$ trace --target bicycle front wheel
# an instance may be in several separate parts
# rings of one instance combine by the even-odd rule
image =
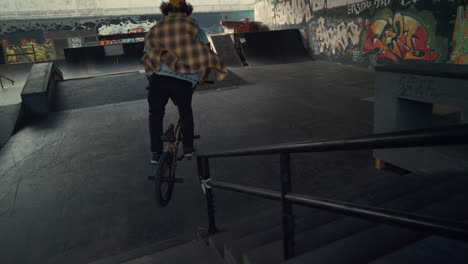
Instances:
[[[155,181],[155,197],[158,203],[162,206],[166,206],[169,202],[171,198],[174,188],[174,178],[173,164],[174,160],[173,158],[173,154],[169,152],[164,152],[161,156],[157,167]]]

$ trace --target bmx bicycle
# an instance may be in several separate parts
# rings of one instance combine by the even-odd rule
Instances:
[[[180,144],[183,138],[180,118],[175,125],[171,123],[160,139],[168,144],[161,155],[156,168],[155,176],[149,176],[148,179],[154,181],[155,194],[155,198],[159,205],[163,207],[167,206],[173,194],[175,183],[184,183],[184,178],[176,178],[176,170],[178,161],[181,161],[186,158],[190,160],[192,157],[185,157],[183,153],[179,156],[178,156]],[[215,81],[205,81],[204,84],[213,84]],[[200,135],[194,135],[194,139],[200,139]]]
[[[176,170],[178,161],[181,161],[186,158],[190,160],[192,157],[185,157],[183,153],[178,157],[179,147],[183,138],[180,121],[179,119],[176,125],[170,124],[162,137],[162,141],[168,143],[164,151],[161,155],[158,163],[156,167],[156,171],[155,176],[149,176],[148,179],[154,181],[155,197],[160,206],[166,207],[169,202],[173,193],[175,183],[184,183],[184,178],[176,178]],[[193,139],[199,139],[200,135],[195,135]]]

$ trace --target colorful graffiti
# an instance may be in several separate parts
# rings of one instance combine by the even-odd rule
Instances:
[[[359,44],[362,28],[362,24],[359,19],[346,21],[331,19],[327,19],[320,17],[317,21],[317,23],[311,23],[310,26],[311,35],[314,36],[312,40],[314,43],[314,50],[317,54],[321,54],[325,53],[333,55],[342,55],[346,52],[352,52],[359,49]]]
[[[428,45],[428,32],[422,23],[412,16],[400,13],[396,13],[394,16],[387,19],[378,19],[374,23],[366,22],[367,32],[367,38],[364,45],[363,55],[369,54],[373,54],[377,56],[378,61],[383,62],[400,62],[406,60],[419,60],[433,62],[437,60],[440,55]]]
[[[142,42],[144,41],[144,37],[139,37],[141,38],[132,38],[113,40],[103,40],[99,41],[99,44],[104,46],[107,45],[119,44],[126,43],[131,43]],[[147,31],[145,28],[141,27],[138,27],[131,30],[127,33],[143,33]]]
[[[450,62],[457,64],[468,64],[468,5],[463,6],[459,6],[457,9],[457,16],[453,34],[452,41],[454,45],[454,48],[450,56]]]
[[[468,12],[466,0],[369,0],[365,1],[353,0],[320,1],[304,0],[258,0],[255,5],[255,18],[271,30],[296,28],[300,29],[304,36],[306,45],[316,58],[350,64],[356,64],[367,67],[383,63],[408,63],[412,62],[433,63],[450,63],[467,64],[468,58],[468,24],[467,20]],[[456,25],[452,24],[456,17]]]
[[[30,40],[24,39],[19,43],[10,43],[9,41],[5,40],[2,41],[2,45],[4,48],[7,63],[17,63],[26,62],[43,61],[54,60],[55,58],[54,46],[52,40],[46,40],[42,43],[38,43],[38,41],[34,39]]]

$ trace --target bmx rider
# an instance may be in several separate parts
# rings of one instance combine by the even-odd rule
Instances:
[[[189,17],[194,8],[183,0],[171,0],[161,4],[160,8],[164,18],[151,28],[145,37],[145,53],[140,63],[144,66],[149,82],[148,94],[149,114],[149,122],[152,158],[151,163],[156,165],[163,150],[163,143],[161,138],[163,134],[163,122],[166,104],[170,98],[178,108],[183,137],[183,145],[184,155],[188,157],[195,154],[194,142],[194,125],[192,107],[192,98],[193,90],[197,84],[204,84],[211,71],[215,76],[217,80],[223,80],[227,74],[227,69],[216,54],[209,47],[209,42],[207,36],[199,27],[197,21]]]

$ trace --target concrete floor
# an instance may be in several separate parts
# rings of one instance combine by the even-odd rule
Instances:
[[[195,163],[187,160],[180,165],[178,174],[186,179],[185,184],[177,185],[173,199],[167,208],[159,208],[154,201],[152,183],[145,178],[152,173],[152,168],[148,166],[149,148],[146,99],[55,112],[45,119],[29,125],[15,134],[0,152],[0,263],[84,263],[156,241],[160,241],[181,233],[194,233],[198,226],[206,226],[204,198],[197,181]],[[373,104],[367,99],[373,96],[374,73],[323,61],[255,67],[235,68],[233,72],[245,80],[248,84],[221,91],[209,90],[197,92],[193,101],[196,130],[202,137],[197,146],[200,152],[220,151],[259,145],[361,135],[371,133]],[[347,187],[380,177],[400,177],[387,172],[376,172],[370,151],[308,154],[293,155],[294,190],[299,193],[328,195],[339,194],[338,188]],[[279,189],[279,158],[263,157],[214,160],[212,164],[212,176],[217,179],[253,186]],[[218,222],[222,225],[269,208],[277,203],[225,192],[216,191]],[[177,114],[171,104],[167,109],[166,121],[176,120]]]
[[[20,95],[27,78],[30,70],[33,64],[27,63],[21,64],[14,64],[10,65],[0,64],[0,75],[2,75],[13,80],[15,82],[13,86],[10,81],[3,79],[4,89],[0,89],[0,106],[12,105],[20,103],[21,99]]]

